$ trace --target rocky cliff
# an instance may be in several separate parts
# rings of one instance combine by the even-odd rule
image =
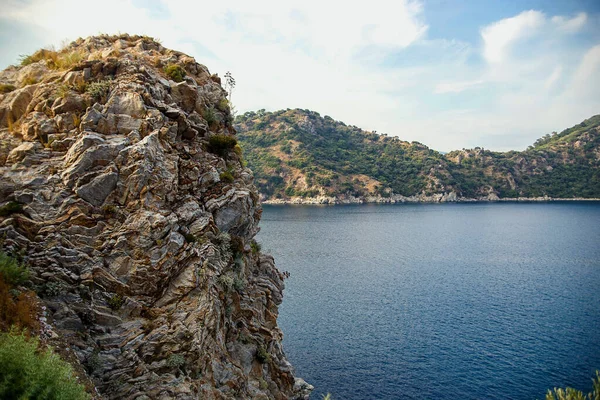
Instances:
[[[393,202],[430,202],[514,199],[585,198],[600,198],[600,116],[593,117],[560,133],[548,134],[524,151],[496,152],[480,148],[458,150],[447,154],[437,152],[420,143],[403,141],[398,138],[366,131],[308,110],[289,110],[249,112],[236,118],[236,126],[239,138],[264,200],[271,202],[316,203]]]
[[[281,348],[282,333],[277,325],[278,306],[281,302],[284,282],[270,255],[262,254],[254,239],[262,211],[251,171],[243,166],[240,149],[236,145],[229,107],[219,77],[187,55],[167,49],[149,37],[107,35],[77,40],[60,51],[42,50],[0,73],[0,208],[1,250],[22,256],[32,272],[31,279],[42,304],[42,336],[60,343],[89,374],[100,398],[155,399],[271,399],[306,398],[311,387],[296,377]]]

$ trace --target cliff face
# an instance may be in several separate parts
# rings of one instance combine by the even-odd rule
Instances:
[[[311,111],[295,109],[272,112],[250,112],[236,118],[236,126],[250,166],[255,173],[258,187],[265,200],[275,202],[339,203],[354,202],[426,202],[528,198],[600,198],[600,116],[596,116],[558,134],[547,135],[525,151],[495,152],[478,148],[442,154],[416,142],[406,142],[397,138],[365,131]]]
[[[0,74],[4,94],[0,94],[0,206],[14,205],[13,212],[0,218],[0,237],[3,251],[23,254],[31,270],[33,283],[46,309],[42,335],[65,342],[90,375],[101,397],[139,399],[306,398],[310,387],[295,377],[281,347],[282,333],[277,325],[278,305],[282,302],[283,275],[275,268],[272,257],[261,253],[253,238],[262,212],[250,169],[243,168],[240,149],[235,144],[228,103],[219,79],[187,55],[165,48],[150,38],[124,35],[82,38],[59,52],[41,51],[23,60],[24,66],[11,67]]]

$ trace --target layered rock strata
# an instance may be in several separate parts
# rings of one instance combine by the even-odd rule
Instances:
[[[43,335],[57,336],[72,349],[92,379],[101,399],[269,399],[306,398],[311,387],[296,377],[282,350],[282,333],[277,324],[278,307],[285,284],[270,255],[262,254],[254,241],[262,211],[251,171],[243,166],[239,147],[234,147],[232,121],[225,92],[218,77],[186,54],[166,49],[152,38],[123,35],[81,38],[59,52],[37,53],[26,66],[10,67],[0,74],[0,83],[15,90],[0,95],[0,205],[17,204],[16,211],[0,217],[1,250],[23,255],[32,272],[32,282],[46,310],[49,324]],[[175,67],[184,77],[168,73]]]

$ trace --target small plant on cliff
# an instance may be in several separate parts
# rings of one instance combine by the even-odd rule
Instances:
[[[202,116],[206,121],[209,126],[211,126],[217,122],[218,120],[215,112],[213,108],[210,107],[205,109],[202,112]]]
[[[253,239],[250,244],[252,252],[252,254],[257,255],[259,254],[262,248],[261,244],[255,240]]]
[[[189,233],[188,233],[183,234],[183,235],[187,243],[193,243],[197,241],[197,239],[193,234]]]
[[[124,303],[125,299],[124,298],[121,294],[114,294],[107,302],[109,306],[112,310],[116,311],[120,309]]]
[[[184,81],[183,80],[186,75],[185,70],[180,66],[176,64],[170,64],[166,66],[164,70],[166,75],[171,79],[176,82],[179,82]]]
[[[73,373],[72,367],[50,349],[40,348],[39,343],[36,339],[28,339],[23,332],[14,329],[7,333],[0,333],[0,399],[18,399],[81,400],[90,398],[82,385],[78,383]]]
[[[23,265],[15,258],[10,256],[3,252],[0,252],[0,276],[2,276],[5,282],[13,286],[17,286],[21,285],[26,282],[29,278],[29,271],[27,267]]]
[[[222,156],[226,155],[228,152],[236,146],[237,142],[236,138],[232,136],[224,134],[217,134],[209,137],[209,145],[211,151]]]
[[[0,216],[4,217],[10,215],[14,213],[18,213],[22,212],[24,206],[20,203],[12,201],[11,201],[0,207]]]
[[[222,182],[229,183],[233,183],[234,181],[234,177],[230,171],[225,171],[220,174],[220,179]]]
[[[270,363],[271,361],[271,356],[263,345],[259,345],[257,349],[256,357],[259,362],[264,363]]]
[[[112,83],[110,79],[100,81],[91,83],[86,87],[85,92],[91,96],[95,100],[101,100],[106,99],[110,91]]]
[[[17,88],[13,85],[7,84],[0,84],[0,93],[5,94],[13,91]]]
[[[234,280],[231,276],[227,275],[220,275],[218,279],[219,284],[227,291],[229,291],[233,288],[234,282]]]
[[[170,367],[177,368],[183,367],[185,364],[185,359],[182,355],[178,354],[172,354],[168,357],[167,361],[167,365]]]

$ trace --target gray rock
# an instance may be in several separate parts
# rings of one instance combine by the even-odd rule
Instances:
[[[99,175],[86,184],[80,187],[76,191],[77,195],[93,205],[98,206],[102,205],[108,196],[116,187],[118,180],[118,174],[113,172],[112,172]]]
[[[106,104],[105,111],[106,113],[119,114],[126,114],[133,117],[140,118],[144,117],[146,112],[146,108],[142,99],[138,93],[128,92],[112,95]]]

